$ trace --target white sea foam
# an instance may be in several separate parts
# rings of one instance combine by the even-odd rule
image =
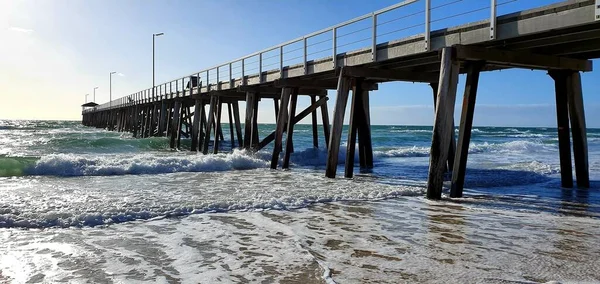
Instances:
[[[243,151],[237,150],[229,154],[207,155],[182,154],[178,155],[174,153],[170,156],[153,154],[123,155],[108,155],[98,156],[67,154],[44,155],[31,169],[26,169],[26,173],[32,175],[77,176],[110,175],[141,174],[155,174],[179,172],[207,172],[251,169],[268,166],[265,161],[247,154]]]

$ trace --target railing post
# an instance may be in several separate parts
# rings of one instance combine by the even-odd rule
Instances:
[[[307,73],[307,38],[305,37],[303,37],[303,65],[304,71],[303,71],[306,76]]]
[[[241,74],[242,78],[241,80],[242,85],[246,85],[245,76],[245,59],[242,59],[241,62]]]
[[[280,72],[280,78],[283,78],[283,46],[280,46],[279,50],[280,54],[280,62],[279,66]]]
[[[210,91],[210,85],[209,74],[209,70],[206,71],[207,88],[207,92]]]
[[[492,40],[496,39],[496,21],[497,3],[496,5],[497,0],[491,0],[491,4],[490,8],[491,12],[490,19],[490,40]]]
[[[229,87],[230,89],[233,88],[233,83],[232,68],[232,63],[229,63],[229,79],[230,85]]]
[[[372,61],[377,61],[377,14],[373,13],[372,16],[372,48],[371,46],[372,52]]]
[[[431,49],[430,34],[431,11],[431,0],[425,0],[425,50],[428,51]]]
[[[258,73],[259,77],[259,83],[262,83],[262,53],[263,52],[259,53],[259,57],[258,61],[259,67]]]
[[[219,84],[220,80],[219,67],[216,67],[216,84],[217,90],[220,90],[220,86]]]
[[[333,68],[334,70],[337,66],[337,28],[333,28],[332,31],[332,39],[333,47],[332,45],[333,53],[333,59],[332,57]]]

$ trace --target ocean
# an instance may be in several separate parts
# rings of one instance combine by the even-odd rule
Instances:
[[[356,169],[354,179],[342,178],[345,146],[340,151],[338,179],[324,178],[326,151],[321,135],[319,149],[312,148],[312,131],[309,125],[298,125],[294,131],[294,148],[290,170],[269,170],[271,147],[254,154],[238,150],[230,151],[230,139],[226,130],[221,154],[205,155],[189,152],[189,139],[182,140],[180,151],[170,150],[167,138],[133,139],[130,134],[85,127],[74,121],[0,121],[0,283],[142,283],[448,283],[489,283],[600,282],[600,129],[588,129],[588,140],[591,189],[561,189],[556,128],[475,127],[470,147],[464,199],[449,199],[445,189],[443,201],[431,201],[424,198],[432,131],[430,126],[372,126],[375,168],[367,170]],[[274,125],[260,124],[260,138],[274,130]]]

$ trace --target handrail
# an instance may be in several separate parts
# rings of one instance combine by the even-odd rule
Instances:
[[[191,77],[197,77],[197,85],[210,90],[214,87],[220,88],[221,82],[232,82],[241,79],[242,84],[246,84],[246,79],[252,77],[258,77],[258,82],[262,84],[265,67],[277,66],[277,69],[268,69],[269,72],[278,71],[282,79],[285,67],[301,65],[306,75],[310,55],[331,51],[330,56],[321,59],[326,59],[330,57],[332,69],[337,66],[337,58],[340,48],[369,40],[372,57],[372,61],[377,61],[377,54],[378,36],[383,36],[402,31],[423,26],[424,41],[425,45],[423,53],[431,49],[430,36],[430,29],[431,23],[448,19],[454,16],[437,19],[431,19],[431,11],[437,8],[454,5],[464,0],[452,0],[435,7],[431,6],[433,0],[406,0],[378,10],[308,34],[227,62],[219,64],[179,78],[156,85],[153,89],[149,88],[98,106],[94,109],[84,110],[84,112],[99,110],[110,108],[118,108],[124,105],[136,104],[140,102],[152,102],[164,99],[183,96],[187,93],[193,93],[197,88],[190,83],[190,89],[186,88],[186,82],[191,82]],[[386,21],[378,24],[378,16],[418,2],[424,3],[423,8],[416,13]],[[378,27],[385,25],[397,20],[414,16],[422,13],[426,14],[422,22],[401,27],[391,32],[378,34]],[[489,6],[482,9],[490,9],[489,17],[490,27],[490,40],[495,39],[496,19],[496,7],[505,3],[498,4],[496,0],[489,0]],[[368,38],[339,45],[339,39],[346,35],[362,32],[370,29],[370,34]],[[363,21],[371,18],[370,26],[338,36],[338,29]],[[309,53],[308,48],[329,41],[333,42],[330,48]],[[307,40],[331,32],[331,38],[309,45]],[[302,54],[284,61],[285,54],[301,51]],[[301,47],[285,52],[283,48],[300,43]],[[270,60],[274,58],[279,58],[279,62],[265,64],[265,60]],[[274,51],[279,54],[266,57],[262,56],[266,53]],[[248,63],[247,60],[258,56],[258,60]],[[247,74],[249,70],[258,70],[258,73]],[[481,8],[472,10],[465,13],[478,12]],[[289,64],[284,66],[284,62],[293,61]],[[233,69],[242,69],[234,73]],[[200,84],[204,79],[207,84]],[[511,3],[519,0],[510,0]],[[238,68],[232,66],[239,64]],[[173,90],[173,82],[175,82],[175,87]],[[249,69],[247,65],[254,67]],[[220,69],[226,71],[220,73]]]

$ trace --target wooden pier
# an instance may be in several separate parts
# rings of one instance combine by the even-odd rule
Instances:
[[[357,143],[360,168],[373,168],[373,146],[371,136],[369,94],[385,82],[400,81],[431,84],[434,95],[434,121],[427,186],[427,198],[441,199],[445,172],[451,171],[450,197],[462,197],[479,78],[482,72],[511,68],[522,68],[545,71],[554,80],[556,103],[562,187],[573,187],[571,145],[573,150],[577,187],[589,188],[586,126],[580,72],[592,71],[591,59],[600,57],[600,12],[594,0],[573,0],[496,17],[497,2],[490,0],[490,19],[435,31],[429,31],[431,5],[430,0],[409,0],[245,57],[189,75],[83,111],[83,125],[132,132],[135,137],[169,136],[171,148],[179,149],[182,136],[191,140],[191,151],[216,154],[224,146],[223,132],[228,131],[231,139],[230,149],[241,148],[256,152],[273,142],[271,168],[277,169],[283,152],[281,168],[289,168],[293,144],[294,125],[307,116],[311,116],[314,148],[319,146],[317,119],[321,115],[323,130],[322,138],[327,146],[326,177],[336,177],[344,116],[349,101],[350,112],[344,177],[353,177]],[[425,5],[425,32],[410,37],[381,43],[377,41],[377,17],[410,5]],[[372,19],[372,43],[370,47],[348,52],[338,53],[337,34],[338,29],[366,19]],[[266,137],[259,137],[258,125],[259,105],[260,100],[272,100],[276,116],[276,130]],[[332,35],[332,56],[308,61],[307,40],[328,33]],[[454,135],[454,113],[459,74],[467,74],[458,137]],[[284,65],[284,48],[297,43],[303,46],[303,61],[293,65]],[[272,53],[279,54],[279,67],[267,70],[262,60]],[[331,123],[329,119],[327,90],[337,90]],[[297,107],[298,96],[310,96],[311,105],[299,111]],[[258,72],[244,72],[254,58],[258,63]],[[242,124],[239,102],[245,102],[245,116]],[[233,69],[241,68],[241,76],[233,76]],[[222,117],[226,117],[228,127],[223,128]],[[222,79],[223,70],[229,75]]]

